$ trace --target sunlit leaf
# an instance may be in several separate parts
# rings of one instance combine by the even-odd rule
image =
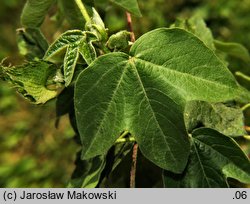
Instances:
[[[211,50],[215,50],[214,41],[214,39],[211,30],[207,27],[205,22],[202,17],[198,16],[200,15],[195,15],[191,17],[191,18],[183,20],[181,19],[177,20],[174,25],[171,26],[174,27],[178,27],[186,30],[192,33],[202,40]]]
[[[23,65],[10,67],[2,67],[5,78],[14,85],[18,92],[22,94],[26,98],[32,102],[37,104],[44,103],[51,99],[56,97],[60,93],[61,89],[61,85],[56,82],[57,74],[58,74],[57,69],[54,65],[43,61],[34,61]]]

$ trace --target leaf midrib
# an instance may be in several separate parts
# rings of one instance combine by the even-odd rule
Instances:
[[[118,89],[122,81],[124,74],[126,71],[126,69],[124,69],[121,74],[120,80],[118,81],[117,85],[114,90],[111,96],[110,102],[109,102],[106,110],[103,115],[102,119],[95,134],[96,135],[98,135],[103,123],[104,122],[108,112],[109,112],[110,107],[113,101],[114,96],[115,96]],[[89,147],[87,151],[86,150],[85,154],[88,154],[89,149],[90,150],[94,143],[97,137],[93,137],[93,139],[89,145]],[[113,69],[117,68],[116,65]],[[121,64],[124,63],[122,60]],[[93,85],[92,87],[91,91],[93,89]],[[97,81],[96,86],[98,83]]]
[[[213,187],[210,185],[209,178],[210,177],[207,177],[206,173],[203,167],[203,164],[199,155],[195,142],[193,140],[193,144],[196,156],[197,156],[198,160],[199,163],[201,168],[206,181],[209,187]],[[192,137],[192,139],[196,139],[194,138]]]
[[[132,68],[134,68],[136,75],[143,91],[145,97],[149,105],[153,116],[156,123],[162,134],[163,135],[165,136],[165,134],[162,130],[162,129],[159,124],[155,114],[148,97],[146,91],[139,74],[137,69],[133,61],[134,60],[129,60],[129,62]],[[170,152],[171,156],[173,160],[174,162],[175,160],[175,164],[179,162],[176,162],[176,159],[173,154],[169,147],[169,143],[167,142],[165,137],[163,137],[166,144],[167,144],[168,152]],[[176,164],[175,167],[176,169]]]
[[[239,169],[244,172],[246,171],[240,167],[238,167],[238,165],[234,163],[234,162],[230,160],[220,152],[213,148],[212,147],[212,146],[205,143],[198,139],[194,137],[193,138],[194,140],[202,144],[211,150],[211,149],[218,154],[224,159],[226,160],[227,164],[230,163],[234,164],[237,168],[238,169]],[[230,137],[229,139],[231,139]]]

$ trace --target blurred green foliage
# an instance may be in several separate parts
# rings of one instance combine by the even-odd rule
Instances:
[[[74,133],[70,126],[66,115],[61,119],[58,130],[55,128],[54,123],[56,119],[55,112],[55,102],[53,101],[43,106],[37,106],[31,105],[15,94],[14,89],[10,88],[6,83],[0,81],[0,187],[65,187],[74,169],[74,159],[78,148],[73,139]],[[187,18],[197,13],[205,19],[208,26],[213,32],[214,38],[225,41],[231,41],[242,43],[246,48],[250,49],[250,0],[244,0],[238,1],[236,0],[138,0],[143,17],[139,18],[133,18],[133,26],[137,37],[150,30],[159,27],[169,26],[178,18]],[[6,62],[16,63],[22,59],[19,57],[16,42],[16,29],[20,27],[20,16],[25,0],[1,0],[0,13],[0,61],[6,57],[11,56]],[[104,20],[111,34],[120,30],[126,29],[126,20],[124,12],[110,3],[106,4],[106,0],[96,0],[97,8]],[[52,8],[42,27],[42,31],[51,43],[64,29],[66,30],[68,25],[60,21],[60,13],[56,13],[56,8]],[[233,58],[229,58],[231,71],[239,70],[246,74],[250,74],[250,64]],[[245,151],[250,155],[250,143],[242,138],[241,144]],[[246,112],[247,122],[250,126],[250,112]],[[241,81],[241,83],[250,88],[249,81]],[[56,19],[58,23],[54,23]]]

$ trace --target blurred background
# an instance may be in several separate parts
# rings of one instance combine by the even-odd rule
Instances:
[[[73,139],[74,133],[70,126],[67,116],[61,118],[58,129],[54,127],[56,118],[55,109],[55,101],[52,101],[42,106],[36,106],[31,104],[18,95],[10,85],[5,82],[0,81],[0,187],[65,187],[70,177],[74,167],[75,154],[79,148]],[[152,29],[171,25],[178,18],[186,18],[198,13],[203,16],[207,24],[212,30],[215,38],[225,41],[234,41],[242,44],[250,50],[250,0],[142,0],[138,0],[143,16],[142,18],[133,18],[133,24],[136,37]],[[14,65],[22,62],[23,60],[18,53],[16,41],[16,29],[20,27],[19,19],[25,0],[1,0],[0,13],[0,61],[4,60]],[[107,4],[107,0],[96,0],[98,6],[98,10],[104,19],[110,33],[113,33],[122,29],[126,29],[126,22],[124,12],[111,4]],[[56,8],[52,8],[50,12],[42,26],[42,31],[51,43],[59,34],[67,29],[67,24],[60,24],[56,23]],[[232,69],[239,69],[245,73],[250,75],[250,69],[249,64],[235,59],[229,59]],[[250,152],[250,143],[245,141],[241,143],[244,150],[249,156]],[[250,121],[246,121],[250,126]]]

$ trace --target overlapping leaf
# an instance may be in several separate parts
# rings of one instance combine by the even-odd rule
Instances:
[[[80,156],[79,154],[76,163],[76,168],[73,174],[69,184],[68,187],[79,188],[94,188],[96,187],[98,183],[103,169],[104,169],[105,165],[105,157],[104,155],[98,156],[95,157],[87,160],[81,160]]]
[[[65,54],[63,62],[64,66],[64,70],[65,86],[68,86],[71,82],[73,78],[77,61],[79,57],[79,53],[81,55],[87,64],[89,64],[96,58],[96,54],[95,49],[92,44],[92,42],[96,40],[96,36],[90,32],[86,32],[78,30],[70,30],[61,35],[49,48],[46,53],[43,59],[56,63],[61,61],[61,56]],[[66,55],[65,53],[66,50]]]
[[[110,0],[110,1],[115,3],[116,4],[120,6],[134,15],[140,17],[141,15],[141,13],[138,5],[137,0]]]
[[[206,128],[201,128],[196,130],[192,134],[192,140],[191,152],[188,164],[183,174],[179,175],[175,175],[171,173],[165,172],[164,182],[166,187],[191,187],[195,188],[200,187],[206,188],[210,187],[228,187],[227,178],[233,178],[238,180],[243,183],[250,184],[250,161],[237,144],[234,140],[226,136],[225,136],[214,130]]]
[[[77,123],[83,146],[83,158],[90,158],[105,152],[111,147],[122,131],[127,130],[135,137],[143,154],[149,159],[162,168],[181,173],[186,165],[189,153],[189,143],[184,123],[183,114],[186,101],[191,100],[222,101],[234,98],[238,87],[233,76],[219,59],[195,36],[181,29],[166,29],[162,28],[149,32],[137,40],[132,47],[129,55],[122,53],[113,53],[102,56],[97,59],[79,75],[75,88],[75,107]]]
[[[24,55],[28,60],[41,59],[44,55],[46,51],[48,48],[48,44],[45,38],[41,32],[38,28],[25,28],[27,29],[22,28],[17,30],[17,41],[20,54]]]
[[[21,17],[21,22],[24,27],[36,28],[40,26],[43,22],[46,14],[51,6],[55,1],[56,0],[27,0],[27,1],[23,9]]]
[[[246,62],[249,62],[250,60],[250,56],[248,50],[242,45],[238,43],[230,42],[224,42],[216,40],[214,40],[214,44],[217,50],[221,51],[225,53],[234,57],[240,58],[241,59]]]

